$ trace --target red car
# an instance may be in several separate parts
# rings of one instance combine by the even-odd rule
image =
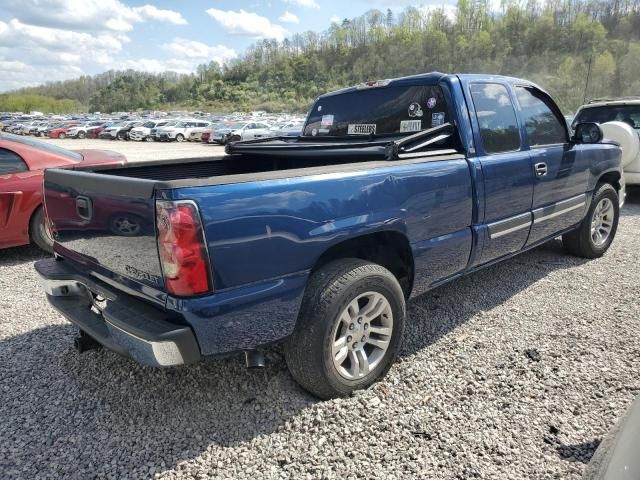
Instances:
[[[49,138],[57,138],[64,139],[66,136],[69,129],[75,126],[79,125],[79,123],[77,122],[72,122],[66,124],[62,127],[52,129],[48,133]]]
[[[86,150],[72,151],[38,141],[32,138],[3,133],[0,136],[0,248],[5,248],[23,245],[33,242],[41,248],[47,250],[51,249],[52,241],[45,224],[42,206],[42,185],[44,168],[75,168],[96,165],[124,165],[127,159],[119,153],[105,150]]]

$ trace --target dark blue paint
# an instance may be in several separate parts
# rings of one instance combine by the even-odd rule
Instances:
[[[191,325],[204,355],[251,349],[286,338],[293,331],[310,272],[322,254],[343,241],[380,232],[393,232],[405,237],[412,251],[414,268],[413,295],[534,246],[576,225],[583,217],[587,207],[534,227],[529,227],[491,239],[488,224],[535,212],[578,194],[590,193],[603,173],[620,171],[620,149],[611,145],[567,145],[529,149],[519,110],[515,109],[523,142],[520,151],[491,155],[485,154],[479,134],[476,115],[468,95],[469,82],[480,80],[505,84],[513,98],[513,84],[536,86],[527,81],[498,76],[425,74],[397,81],[406,84],[440,84],[449,103],[465,158],[407,164],[390,162],[381,167],[356,169],[347,173],[335,173],[327,166],[327,174],[220,185],[185,187],[154,191],[155,198],[194,200],[199,207],[203,221],[216,291],[198,298],[179,299],[164,295],[162,287],[151,280],[122,275],[127,265],[139,265],[144,272],[158,272],[154,233],[148,230],[138,243],[94,229],[84,230],[71,224],[62,229],[60,253],[85,266],[85,270],[128,293],[162,304],[174,320]],[[547,178],[537,180],[532,166],[541,159],[550,166]],[[73,214],[61,208],[52,215],[61,222]],[[89,240],[102,237],[107,248],[99,252]],[[147,210],[152,204],[144,199],[134,199]],[[129,200],[109,198],[111,204]],[[122,255],[113,262],[109,255]]]

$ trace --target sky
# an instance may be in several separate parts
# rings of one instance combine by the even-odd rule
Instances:
[[[263,38],[281,39],[306,30],[323,31],[329,28],[331,22],[360,15],[372,8],[383,10],[390,8],[397,14],[408,5],[452,9],[456,0],[425,0],[419,4],[406,0],[151,0],[149,2],[126,0],[0,0],[0,92],[115,69],[132,69],[153,72],[170,70],[183,73],[193,72],[198,64],[216,61],[223,63],[242,54],[248,46]]]

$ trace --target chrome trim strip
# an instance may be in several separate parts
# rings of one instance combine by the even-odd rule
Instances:
[[[531,223],[530,219],[528,222],[508,229],[494,233],[495,234],[490,233],[490,238],[492,239],[496,239],[519,230],[530,227]]]
[[[536,218],[534,220],[534,224],[536,224],[556,217],[585,206],[586,202],[584,201],[579,204],[557,211],[545,216]]]
[[[534,218],[533,223],[535,224],[552,219],[578,209],[580,208],[584,208],[587,203],[587,194],[582,194],[575,197],[559,202],[555,204],[540,208],[533,211]],[[546,210],[548,213],[544,214]]]
[[[508,234],[530,227],[532,223],[531,212],[527,212],[506,219],[491,223],[487,225],[490,239],[496,239]]]

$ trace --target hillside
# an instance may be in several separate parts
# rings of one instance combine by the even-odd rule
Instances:
[[[0,112],[14,95],[36,94],[57,99],[71,99],[84,108],[103,111],[146,109],[176,106],[223,111],[266,109],[274,110],[304,111],[318,94],[368,79],[385,78],[436,70],[446,72],[490,72],[530,78],[543,86],[557,99],[564,110],[573,111],[587,98],[640,94],[640,0],[601,1],[567,0],[546,2],[503,0],[501,12],[489,13],[488,0],[460,0],[456,10],[406,8],[399,16],[373,9],[359,17],[335,23],[324,33],[306,32],[280,42],[265,40],[248,49],[242,58],[223,66],[213,63],[199,66],[196,75],[165,74],[159,75],[137,72],[113,72],[27,89],[0,97]]]

